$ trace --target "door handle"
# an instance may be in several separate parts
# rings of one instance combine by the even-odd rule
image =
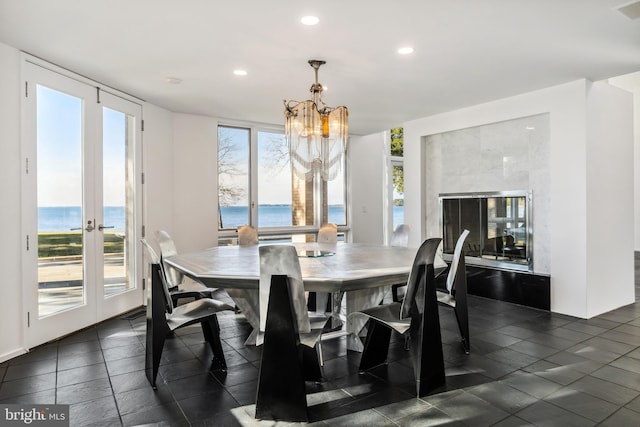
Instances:
[[[99,230],[101,231],[105,229],[111,229],[115,227],[113,226],[105,226],[101,224],[98,227]]]
[[[87,223],[87,225],[84,229],[85,231],[90,232],[94,230],[95,228],[91,220],[90,219]],[[70,231],[75,231],[83,229],[81,228],[83,227],[79,227],[77,228],[71,228]]]

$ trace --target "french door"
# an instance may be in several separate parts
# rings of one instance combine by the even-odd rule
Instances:
[[[23,98],[23,145],[24,170],[22,186],[23,200],[23,227],[25,238],[23,257],[24,299],[26,315],[25,346],[29,348],[70,333],[141,305],[143,300],[137,251],[141,225],[141,190],[140,186],[141,144],[140,131],[141,107],[137,104],[106,92],[89,84],[27,60],[24,64],[25,90]]]

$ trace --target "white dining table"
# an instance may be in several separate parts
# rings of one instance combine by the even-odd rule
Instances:
[[[347,316],[341,316],[346,321],[347,345],[350,350],[362,351],[362,343],[358,336],[365,323],[361,316],[350,317],[348,314],[380,303],[385,294],[393,284],[403,283],[407,280],[417,249],[379,245],[337,242],[338,243],[294,243],[299,254],[300,265],[305,289],[310,291],[331,293],[335,316],[339,314],[344,294]],[[165,262],[190,278],[208,287],[224,288],[241,310],[256,332],[259,324],[259,289],[260,267],[258,245],[251,246],[217,246],[197,252],[180,254],[166,258]],[[247,339],[247,344],[255,344],[255,333]]]

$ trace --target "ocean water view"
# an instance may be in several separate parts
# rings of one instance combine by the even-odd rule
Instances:
[[[291,205],[258,205],[258,227],[276,227],[280,226],[284,227],[292,225],[291,216]],[[233,207],[220,207],[223,228],[235,228],[238,226],[248,224],[249,219],[248,207],[233,206]],[[329,205],[328,210],[328,222],[339,224],[346,224],[346,219],[345,209],[343,205]],[[393,228],[404,222],[404,206],[394,206],[393,213]]]
[[[278,204],[276,205],[258,205],[258,227],[286,227],[292,225],[292,209],[291,205]],[[230,206],[226,207],[220,207],[223,228],[228,229],[248,224],[249,222],[249,214],[247,206]],[[340,205],[330,205],[328,215],[329,221],[338,224],[343,224],[346,222],[344,206]]]
[[[38,207],[38,232],[62,232],[69,231],[74,228],[81,228],[83,224],[81,207]],[[259,205],[258,210],[259,222],[258,227],[281,227],[291,226],[291,205]],[[220,207],[223,228],[235,228],[249,223],[248,209],[246,206]],[[115,227],[109,231],[125,231],[125,209],[121,206],[110,206],[104,208],[104,224]],[[329,221],[338,224],[342,224],[346,222],[344,205],[330,205],[328,215]],[[394,227],[403,221],[403,206],[394,206]]]
[[[38,232],[59,232],[70,231],[71,229],[83,227],[82,210],[80,206],[69,206],[65,207],[38,207]],[[117,232],[125,231],[125,210],[123,206],[108,206],[104,208],[104,220],[103,224],[106,226],[114,226],[108,231]]]

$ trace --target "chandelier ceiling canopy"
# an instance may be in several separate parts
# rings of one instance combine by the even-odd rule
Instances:
[[[330,107],[325,104],[321,96],[324,87],[318,82],[318,68],[327,62],[320,60],[308,60],[315,73],[315,82],[310,89],[312,99],[304,101],[285,100],[285,133],[289,146],[291,162],[293,171],[300,179],[310,180],[318,172],[324,181],[334,180],[340,171],[348,138],[348,109],[344,106]]]

